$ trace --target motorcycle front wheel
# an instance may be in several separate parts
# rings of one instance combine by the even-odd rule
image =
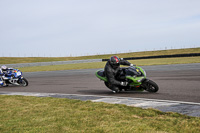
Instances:
[[[28,82],[24,77],[21,82],[20,84],[19,82],[20,85],[26,87],[24,86],[28,86]]]
[[[146,91],[154,93],[158,91],[159,89],[158,85],[153,81],[151,80],[148,81],[143,83],[143,86]]]

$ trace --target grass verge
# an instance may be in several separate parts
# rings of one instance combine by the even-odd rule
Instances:
[[[8,96],[0,95],[0,133],[9,132],[46,132],[51,133],[60,132],[58,133],[67,132],[90,132],[105,133],[112,132],[116,133],[121,132],[127,133],[134,132],[154,133],[153,132],[161,133],[166,132],[195,133],[200,132],[200,118],[191,117],[174,113],[164,113],[156,110],[150,109],[143,109],[139,108],[131,107],[124,105],[101,103],[95,103],[88,101],[73,100],[69,99],[47,98],[34,97],[18,96]]]
[[[180,49],[166,50],[154,51],[136,52],[127,53],[115,54],[96,55],[92,56],[88,56],[72,57],[0,57],[0,64],[7,64],[24,63],[42,62],[62,61],[76,60],[93,59],[109,59],[111,56],[116,55],[120,57],[120,58],[133,57],[153,56],[162,55],[182,54],[193,53],[200,53],[200,48],[189,48],[187,49]]]
[[[53,71],[64,70],[81,69],[91,69],[100,68],[104,68],[106,62],[98,62],[94,63],[88,63],[70,64],[60,65],[44,66],[40,66],[28,67],[18,68],[23,72],[28,72],[45,71]],[[200,58],[198,57],[185,57],[183,58],[174,58],[156,59],[151,59],[135,60],[131,60],[130,62],[137,65],[138,66],[154,65],[158,65],[175,64],[179,64],[196,63],[200,63]]]

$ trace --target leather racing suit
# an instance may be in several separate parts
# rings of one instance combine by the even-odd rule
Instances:
[[[115,67],[114,67],[111,65],[109,59],[107,62],[105,66],[104,71],[105,75],[108,80],[109,83],[112,84],[111,90],[112,89],[113,91],[117,91],[118,92],[119,90],[117,86],[120,86],[121,84],[121,82],[116,79],[116,77],[120,69],[120,65],[125,65],[129,66],[132,64],[127,61],[122,59],[120,59],[119,64],[119,66]]]

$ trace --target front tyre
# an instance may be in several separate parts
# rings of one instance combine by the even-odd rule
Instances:
[[[24,78],[23,78],[20,83],[20,85],[25,87],[28,86],[28,81]]]
[[[147,81],[143,83],[144,85],[145,90],[149,92],[154,93],[158,91],[159,89],[158,85],[154,82],[154,81],[151,80]]]

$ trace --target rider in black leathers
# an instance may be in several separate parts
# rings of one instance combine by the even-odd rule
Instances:
[[[119,87],[117,86],[127,86],[128,83],[126,82],[122,82],[116,79],[116,75],[117,76],[120,69],[120,65],[123,65],[132,66],[134,65],[128,62],[129,61],[123,60],[121,57],[121,59],[116,56],[112,56],[107,62],[104,69],[104,72],[108,81],[111,85],[111,89],[113,92],[114,93],[118,93],[119,91]]]

